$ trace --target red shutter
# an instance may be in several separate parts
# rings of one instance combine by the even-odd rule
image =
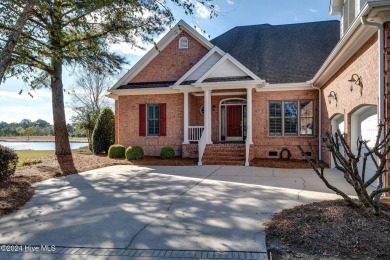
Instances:
[[[146,104],[139,104],[139,136],[146,136]]]
[[[160,136],[166,136],[166,103],[161,103],[163,104],[159,104],[159,113],[160,119],[159,117],[160,123]]]

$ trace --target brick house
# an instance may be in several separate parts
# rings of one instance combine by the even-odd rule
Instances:
[[[388,73],[390,61],[390,1],[330,0],[330,15],[341,16],[341,20],[273,26],[268,24],[236,27],[210,41],[206,39],[183,21],[178,22],[158,43],[109,90],[109,96],[115,99],[116,143],[128,146],[140,145],[147,155],[158,155],[163,146],[173,146],[178,156],[199,158],[199,164],[212,164],[221,162],[248,165],[252,158],[271,158],[288,157],[302,159],[296,145],[308,148],[307,143],[311,143],[320,157],[333,168],[333,163],[330,155],[319,138],[323,133],[340,129],[345,135],[350,145],[356,150],[354,141],[360,136],[367,140],[374,140],[378,121],[389,121],[390,108],[385,87],[390,84]]]

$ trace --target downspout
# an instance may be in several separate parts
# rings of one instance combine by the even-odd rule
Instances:
[[[378,93],[378,118],[380,123],[384,123],[385,121],[385,112],[384,114],[385,108],[384,87],[384,29],[383,24],[374,22],[367,21],[367,17],[362,15],[361,20],[362,24],[368,26],[373,26],[378,28],[378,39],[379,47],[378,45],[379,72]],[[381,140],[383,140],[384,136],[382,132]]]
[[[318,121],[319,125],[318,132],[318,158],[321,162],[322,158],[322,144],[321,140],[322,130],[322,105],[321,92],[321,88],[319,87],[315,87],[312,83],[312,88],[317,89],[319,94],[318,93],[319,101],[319,114]]]

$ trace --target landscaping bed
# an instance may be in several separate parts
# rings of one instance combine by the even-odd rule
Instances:
[[[284,159],[266,159],[254,158],[250,163],[251,166],[259,167],[278,168],[300,169],[302,169],[311,168],[310,164],[305,160],[300,160],[292,159],[288,160]]]
[[[383,208],[381,217],[376,217],[372,213],[363,208],[353,208],[347,204],[344,200],[326,201],[313,203],[284,210],[280,213],[274,216],[273,220],[266,224],[266,241],[267,247],[272,255],[272,259],[362,259],[390,259],[390,253],[389,249],[390,241],[390,199],[382,199]]]

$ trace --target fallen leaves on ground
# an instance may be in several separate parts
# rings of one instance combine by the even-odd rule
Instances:
[[[390,259],[390,252],[388,246],[390,243],[390,204],[389,200],[382,200],[382,214],[378,217],[373,215],[371,211],[364,208],[354,208],[350,206],[343,200],[336,200],[334,201],[324,201],[295,207],[291,209],[287,209],[274,216],[273,220],[266,224],[266,239],[267,247],[271,252],[274,259],[293,259],[297,258],[310,259],[319,259],[331,257],[354,259]]]

